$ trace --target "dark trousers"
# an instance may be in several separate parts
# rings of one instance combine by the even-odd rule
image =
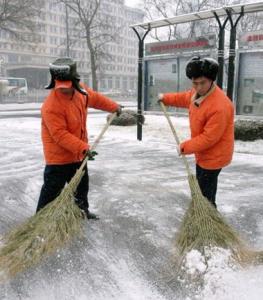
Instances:
[[[74,175],[81,164],[81,162],[77,162],[79,163],[75,163],[60,165],[46,165],[44,171],[44,183],[41,190],[37,207],[37,212],[46,205],[57,197],[61,192],[67,182],[69,182]],[[84,169],[84,174],[77,188],[75,196],[76,202],[80,208],[88,208],[89,175],[88,177],[87,165]]]
[[[222,169],[218,169],[210,170],[201,168],[199,165],[196,165],[196,176],[201,190],[204,197],[206,197],[216,208],[216,196],[217,188],[218,176],[221,170]]]

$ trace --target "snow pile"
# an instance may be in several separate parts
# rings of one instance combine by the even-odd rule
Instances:
[[[188,274],[193,275],[197,273],[204,273],[206,270],[205,258],[202,255],[198,250],[193,249],[186,255],[185,264],[185,269]]]
[[[214,269],[214,273],[207,273],[205,277],[205,285],[203,290],[199,297],[195,299],[210,300],[261,300],[263,293],[263,278],[257,275],[262,272],[263,268],[258,266],[258,268],[254,267],[254,268],[239,270],[235,270],[228,268],[224,269],[220,267],[218,270]]]
[[[207,251],[205,255],[208,255],[207,260],[207,269],[204,275],[203,289],[200,295],[196,295],[196,299],[212,299],[216,293],[220,293],[224,290],[222,284],[226,279],[226,277],[230,277],[235,276],[234,274],[238,272],[238,268],[232,264],[231,256],[231,252],[228,250],[220,248],[215,248]],[[221,298],[225,300],[225,297]]]
[[[183,270],[187,279],[184,281],[188,296],[184,300],[239,300],[258,300],[262,299],[263,291],[263,278],[258,276],[259,272],[262,272],[263,267],[254,267],[243,269],[233,265],[231,258],[231,253],[227,249],[217,248],[208,249],[207,247],[203,256],[198,250],[193,250],[188,253],[183,264]]]

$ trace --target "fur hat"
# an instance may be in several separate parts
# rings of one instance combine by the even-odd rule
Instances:
[[[219,66],[217,61],[211,58],[200,58],[199,56],[195,56],[187,63],[186,70],[186,76],[190,79],[201,77],[203,76],[212,80],[215,81],[218,71]]]
[[[51,81],[49,85],[44,88],[49,89],[53,89],[56,85],[56,81],[71,81],[72,83],[72,87],[84,95],[87,95],[87,92],[81,87],[79,83],[80,79],[80,75],[77,72],[76,62],[74,62],[71,58],[66,57],[62,58],[57,58],[54,62],[49,64],[49,68],[51,76]]]

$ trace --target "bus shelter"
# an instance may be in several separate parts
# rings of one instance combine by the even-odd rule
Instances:
[[[157,99],[158,93],[173,92],[181,91],[189,88],[190,83],[189,79],[185,76],[185,69],[187,61],[194,55],[199,55],[200,57],[207,56],[215,58],[217,54],[216,41],[216,35],[212,34],[207,36],[202,36],[190,39],[185,39],[154,43],[147,43],[145,46],[144,71],[144,110],[149,110],[151,111],[160,110],[160,106],[157,103]],[[174,108],[178,111],[185,111],[181,108]]]
[[[237,55],[237,62],[236,91],[236,113],[249,116],[263,116],[263,31],[256,31],[252,32],[245,33],[239,37],[239,47]]]
[[[253,3],[241,4],[219,8],[211,10],[202,11],[171,17],[138,24],[131,25],[131,26],[138,38],[139,49],[138,52],[138,90],[137,109],[138,113],[137,124],[137,139],[142,141],[142,129],[143,119],[142,114],[143,106],[142,108],[143,90],[143,72],[144,50],[144,41],[148,33],[153,29],[179,24],[215,18],[218,24],[219,29],[217,58],[219,63],[219,69],[217,83],[221,88],[223,85],[224,61],[225,33],[225,25],[229,22],[231,30],[230,31],[228,67],[227,90],[227,94],[230,99],[233,99],[234,85],[236,46],[236,30],[239,20],[247,13],[251,13],[263,11],[263,2],[257,2]],[[143,33],[140,33],[142,29]]]

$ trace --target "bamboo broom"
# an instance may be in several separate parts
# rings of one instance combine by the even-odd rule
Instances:
[[[205,249],[217,247],[228,249],[230,250],[234,261],[241,265],[245,265],[251,263],[263,263],[263,251],[253,251],[247,247],[237,233],[224,219],[214,206],[203,196],[196,178],[192,173],[185,155],[182,154],[181,156],[187,171],[188,179],[192,200],[184,216],[175,244],[175,259],[179,268],[184,260],[187,253],[194,249],[199,251],[205,255]],[[165,106],[161,101],[160,103],[161,107],[168,122],[178,146],[180,145],[179,138],[168,114]]]
[[[3,237],[3,245],[0,249],[0,280],[2,281],[12,277],[30,267],[37,264],[45,257],[53,253],[68,243],[72,238],[81,236],[83,232],[83,226],[84,222],[83,213],[75,203],[74,198],[74,194],[81,179],[84,173],[83,169],[88,161],[88,156],[86,156],[81,165],[72,179],[63,189],[60,195],[24,223],[14,229]],[[113,113],[92,146],[90,150],[94,150],[115,117],[117,113]]]

